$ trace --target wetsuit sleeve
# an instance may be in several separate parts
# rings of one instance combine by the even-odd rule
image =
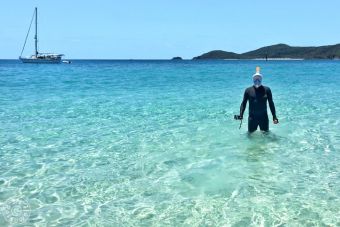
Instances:
[[[270,109],[273,117],[273,120],[277,119],[276,114],[275,106],[273,100],[271,91],[268,87],[267,94],[268,100]]]
[[[248,99],[248,95],[247,90],[245,90],[242,103],[241,102],[240,111],[240,115],[242,118],[247,104]]]

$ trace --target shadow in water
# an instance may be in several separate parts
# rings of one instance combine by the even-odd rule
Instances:
[[[268,159],[269,157],[268,156],[272,155],[274,150],[278,147],[281,141],[285,141],[285,138],[276,134],[270,131],[266,132],[257,131],[253,133],[247,133],[246,136],[247,139],[245,145],[245,151],[246,159],[247,161],[256,162],[260,162],[264,160],[262,159]]]

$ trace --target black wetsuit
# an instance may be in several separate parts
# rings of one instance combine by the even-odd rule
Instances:
[[[272,97],[272,94],[270,88],[265,86],[261,86],[257,88],[253,86],[246,89],[244,95],[243,100],[241,104],[240,111],[240,115],[242,118],[246,107],[247,101],[249,101],[249,107],[248,130],[250,132],[254,132],[260,125],[260,130],[265,131],[269,131],[269,123],[267,111],[267,99],[269,104],[271,112],[273,116],[273,120],[277,120],[276,116],[275,107]]]

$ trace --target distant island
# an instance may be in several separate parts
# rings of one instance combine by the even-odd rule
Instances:
[[[314,47],[295,47],[284,44],[278,44],[259,48],[259,49],[240,54],[218,50],[211,51],[209,52],[193,58],[193,60],[198,60],[221,59],[269,59],[267,60],[274,59],[340,59],[340,44],[324,46]]]
[[[184,60],[180,57],[173,57],[172,60]]]

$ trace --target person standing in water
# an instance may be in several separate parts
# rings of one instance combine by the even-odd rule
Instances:
[[[262,80],[263,76],[260,73],[260,68],[256,66],[256,72],[253,76],[253,81],[254,85],[250,87],[245,90],[243,100],[240,107],[240,115],[236,117],[240,120],[243,120],[243,115],[246,108],[247,101],[249,101],[249,107],[248,128],[248,132],[251,133],[257,130],[259,125],[261,131],[269,131],[269,123],[267,109],[267,100],[273,117],[273,123],[278,124],[279,122],[276,116],[275,106],[273,101],[272,94],[270,88],[262,85]]]

